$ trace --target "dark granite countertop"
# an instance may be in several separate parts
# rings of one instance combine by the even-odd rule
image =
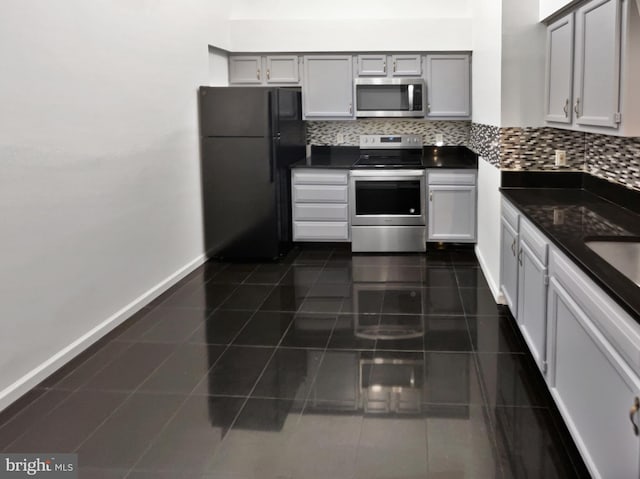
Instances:
[[[509,201],[579,267],[636,320],[640,323],[640,287],[616,269],[594,252],[585,244],[585,240],[597,237],[625,237],[629,239],[640,236],[640,215],[601,197],[585,189],[577,188],[502,187],[501,191],[505,198]]]
[[[355,163],[359,159],[360,151],[359,147],[349,146],[313,146],[310,156],[292,164],[290,168],[316,168],[351,169]],[[463,146],[445,146],[441,147],[425,146],[423,152],[422,166],[417,168],[440,168],[463,169],[477,169],[477,155],[469,149]]]

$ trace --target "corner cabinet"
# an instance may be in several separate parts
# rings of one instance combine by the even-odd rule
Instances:
[[[466,54],[427,54],[426,60],[427,108],[427,117],[469,118],[471,113],[470,90],[470,56]]]
[[[310,55],[303,57],[304,87],[302,92],[303,106],[303,119],[348,119],[354,117],[353,98],[353,63],[351,55]]]
[[[308,241],[319,242],[326,241],[337,242],[350,240],[348,197],[348,170],[313,169],[299,168],[292,171],[292,205],[293,241]]]
[[[636,86],[640,79],[640,14],[634,2],[627,0],[592,0],[547,27],[545,95],[545,119],[549,125],[589,132],[629,136],[640,136],[640,94]]]
[[[439,242],[461,242],[472,243],[476,241],[476,170],[443,170],[433,171],[427,170],[428,236],[428,241]]]

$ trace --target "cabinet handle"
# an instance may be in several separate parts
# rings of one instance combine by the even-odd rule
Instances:
[[[387,71],[387,67],[386,63],[387,62],[383,63],[383,73],[385,73],[386,75]]]
[[[518,258],[518,262],[520,266],[523,266],[522,254],[523,252],[522,247],[519,251]]]
[[[260,69],[257,69],[257,78],[259,81],[261,77],[260,76]]]
[[[270,69],[267,69],[266,76],[267,74],[267,78],[269,81],[270,77]]]
[[[566,118],[568,118],[569,104],[569,99],[567,98],[565,102],[565,104],[563,108],[565,115]]]
[[[635,421],[634,417],[640,409],[640,400],[637,396],[634,399],[633,405],[631,409],[629,414],[631,423],[632,423],[634,433],[637,437],[639,435],[639,431],[638,426]]]
[[[577,98],[574,107],[574,111],[577,117],[578,115],[579,117],[579,106],[580,102],[579,98]]]
[[[434,201],[433,200],[433,192],[431,191],[430,190],[429,197],[430,202]]]
[[[516,255],[516,239],[514,238],[511,247],[514,258]]]
[[[393,64],[393,71],[395,74],[396,70],[396,62],[394,59]]]
[[[353,108],[352,103],[350,103],[349,108],[349,113],[352,114],[353,114]]]
[[[427,112],[430,113],[431,109],[430,103],[428,103],[427,106]]]

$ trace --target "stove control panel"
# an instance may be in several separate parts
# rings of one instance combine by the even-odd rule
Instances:
[[[421,135],[360,135],[360,149],[422,149],[423,145]]]

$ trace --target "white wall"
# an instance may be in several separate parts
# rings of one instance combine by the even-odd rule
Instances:
[[[573,3],[574,4],[579,2],[581,0],[540,0],[539,5],[538,16],[538,20],[542,21],[543,20],[559,10]]]
[[[398,0],[394,2],[379,0],[354,0],[347,2],[340,0],[329,0],[321,2],[302,2],[294,0],[235,0],[231,12],[231,34],[232,52],[263,52],[304,51],[309,52],[375,50],[471,50],[471,0]]]
[[[545,58],[546,27],[538,21],[539,0],[503,0],[502,4],[501,95],[501,125],[509,127],[541,127],[544,114],[543,107],[544,90]]]
[[[437,17],[462,17],[466,18],[470,17],[472,0],[396,0],[392,2],[385,0],[351,0],[347,2],[343,0],[325,0],[321,2],[314,2],[294,0],[233,0],[230,15],[231,19],[334,19],[369,19],[373,18],[390,19],[420,17],[424,18]]]
[[[501,198],[499,191],[501,183],[501,171],[480,157],[478,164],[478,202],[477,206],[478,216],[478,222],[476,254],[495,298],[499,300],[500,262],[500,220]]]
[[[309,19],[287,20],[274,19],[269,21],[261,20],[231,20],[231,40],[233,52],[289,52],[294,51],[315,52],[338,51],[450,51],[454,50],[463,51],[471,50],[471,20],[467,18],[407,18],[390,20],[384,19]]]
[[[209,79],[208,86],[228,86],[228,81],[229,77],[228,70],[228,53],[224,50],[209,46]]]
[[[472,122],[500,126],[501,110],[501,89],[502,7],[502,0],[478,0],[473,2],[472,13],[472,47],[473,51],[472,72]]]
[[[501,83],[502,53],[502,0],[477,0],[473,5],[473,50],[472,73],[472,122],[497,126],[501,126],[502,88]],[[500,170],[480,157],[478,175],[478,210],[479,214],[476,252],[484,273],[497,300],[500,269],[499,255],[500,241],[499,231],[500,211],[500,194],[498,190],[500,183]]]
[[[205,0],[168,1],[112,0],[45,2],[34,0],[4,0],[0,17],[0,56],[3,65],[0,80],[0,206],[2,229],[0,236],[0,409],[99,337],[203,259],[196,97],[197,86],[208,83],[208,43],[229,46],[228,11]]]

